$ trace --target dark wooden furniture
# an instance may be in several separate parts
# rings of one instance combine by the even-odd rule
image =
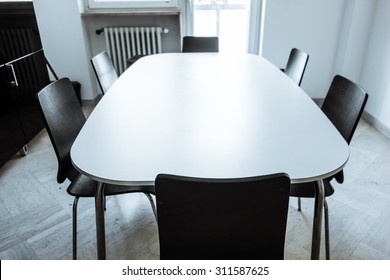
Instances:
[[[213,259],[283,259],[289,200],[290,178],[285,174],[277,174],[260,176],[248,178],[226,179],[213,179],[195,178],[163,174],[159,174],[155,181],[160,249],[160,259],[208,260]]]
[[[39,133],[44,126],[35,97],[37,92],[49,83],[49,79],[43,50],[39,50],[8,62],[0,66],[0,163],[0,167],[3,165],[20,150],[23,154],[27,153],[27,143]]]
[[[32,2],[0,2],[0,144],[0,167],[2,166],[20,150],[24,154],[28,153],[26,144],[44,127],[39,111],[35,96],[37,92],[50,82],[46,64]]]
[[[96,76],[98,82],[103,95],[105,94],[112,85],[118,78],[118,74],[117,74],[113,64],[107,52],[105,51],[104,51],[94,56],[91,60],[92,67]]]
[[[76,170],[71,161],[70,152],[71,147],[76,137],[85,123],[86,119],[74,92],[73,86],[68,78],[62,78],[50,84],[40,91],[37,96],[44,121],[47,130],[58,160],[58,168],[57,179],[58,183],[62,183],[67,179],[71,182],[67,190],[68,194],[75,197],[73,205],[73,259],[77,259],[77,206],[79,197],[97,197],[97,192],[98,182],[86,176],[82,175]],[[145,194],[150,201],[153,211],[155,212],[154,202],[150,194],[154,194],[154,186],[150,185],[144,185],[120,186],[109,184],[103,184],[104,196],[116,195],[128,193],[141,192]],[[97,219],[104,218],[97,215]]]
[[[182,52],[219,52],[219,41],[218,37],[205,37],[189,36],[185,36],[184,38],[183,36],[183,41]]]
[[[365,90],[355,83],[340,75],[336,75],[333,80],[321,108],[324,113],[329,119],[340,133],[348,144],[351,142],[354,133],[358,124],[368,98],[368,95]],[[298,210],[301,211],[300,202],[301,197],[315,198],[315,183],[303,183],[301,184],[292,184],[290,195],[294,197],[298,197]],[[344,180],[343,169],[339,173],[323,180],[324,185],[325,197],[332,195],[334,193],[334,189],[331,184],[331,180],[334,179],[339,183],[343,183]],[[326,249],[326,258],[330,260],[329,229],[328,206],[325,198],[324,200],[325,233]]]
[[[296,83],[300,86],[302,81],[305,70],[308,62],[309,56],[306,52],[303,51],[296,48],[293,48],[290,53],[287,64],[285,69],[282,69],[285,73],[288,76]]]

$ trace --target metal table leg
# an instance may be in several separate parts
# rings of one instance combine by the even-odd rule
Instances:
[[[322,220],[324,201],[324,185],[322,180],[318,180],[315,185],[316,185],[315,192],[315,201],[314,212],[313,225],[312,242],[311,255],[311,259],[319,259],[320,255],[321,234],[322,224]]]
[[[105,236],[105,231],[104,210],[104,184],[99,182],[95,197],[96,224],[97,244],[97,250],[98,260],[102,260],[106,259]]]

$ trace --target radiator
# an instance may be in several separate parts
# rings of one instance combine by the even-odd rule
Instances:
[[[125,71],[127,67],[127,60],[136,55],[145,55],[161,53],[161,35],[163,31],[163,27],[106,27],[104,30],[106,46],[115,68],[119,75]]]
[[[2,59],[8,61],[12,60],[30,53],[41,48],[39,41],[39,34],[31,28],[0,28],[0,50],[3,56]]]

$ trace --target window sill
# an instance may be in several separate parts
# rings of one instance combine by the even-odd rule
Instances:
[[[92,10],[89,10],[81,13],[81,15],[86,17],[93,16],[135,16],[156,15],[179,15],[181,14],[181,10],[175,9],[96,9]]]

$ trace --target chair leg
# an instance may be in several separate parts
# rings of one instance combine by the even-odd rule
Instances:
[[[77,209],[79,197],[75,197],[73,204],[73,208],[72,221],[73,223],[72,230],[73,250],[73,260],[77,260]]]
[[[148,199],[151,205],[153,212],[154,215],[156,220],[157,220],[157,213],[156,209],[152,196],[148,193],[144,193],[145,195]]]
[[[329,229],[329,220],[328,211],[328,207],[326,199],[324,199],[324,209],[325,227],[325,241],[326,259],[329,260],[330,260],[330,246]]]
[[[326,199],[324,199],[324,210],[325,228],[325,244],[326,260],[330,260],[330,246],[329,227],[329,218],[328,207]],[[298,197],[298,211],[301,211],[301,199],[302,198]]]

